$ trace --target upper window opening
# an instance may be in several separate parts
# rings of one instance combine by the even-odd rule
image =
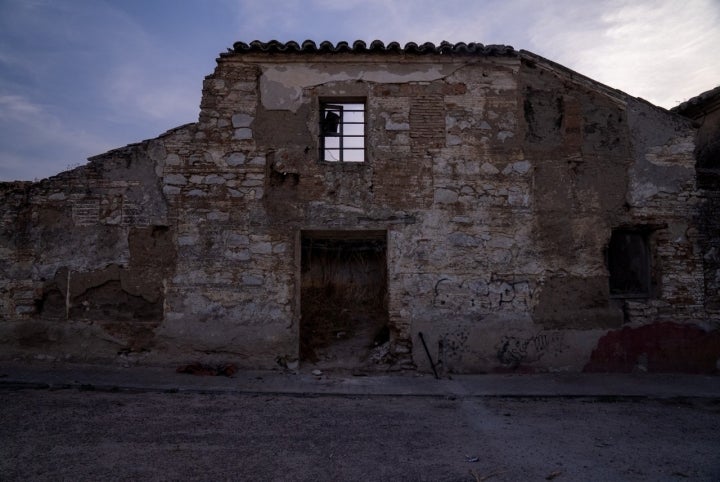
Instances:
[[[610,294],[619,297],[649,297],[651,292],[651,258],[647,233],[629,230],[618,229],[613,231],[608,249],[608,268],[610,276]]]
[[[334,102],[322,102],[321,106],[320,119],[320,149],[321,159],[328,162],[365,162],[365,103],[354,102],[350,103]]]

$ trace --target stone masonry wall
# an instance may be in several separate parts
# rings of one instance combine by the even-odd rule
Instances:
[[[692,117],[699,125],[695,151],[697,159],[698,175],[698,183],[702,189],[703,197],[698,217],[698,222],[704,257],[706,308],[714,313],[720,319],[720,93],[716,88],[713,95],[702,103],[702,107],[694,109],[687,108]]]
[[[257,368],[295,367],[299,356],[301,234],[305,232],[387,232],[387,298],[391,350],[426,371],[430,367],[418,336],[423,332],[434,361],[445,371],[584,369],[600,339],[611,331],[658,322],[689,323],[716,330],[704,307],[703,266],[694,219],[699,200],[694,179],[693,130],[685,120],[609,89],[526,52],[504,57],[465,55],[452,56],[341,54],[223,54],[214,73],[205,79],[199,121],[151,140],[93,158],[90,164],[38,183],[2,184],[2,278],[0,282],[0,340],[15,353],[57,357],[138,360],[150,363],[219,359]],[[613,229],[634,226],[651,231],[654,290],[648,299],[611,298],[605,254]],[[319,162],[319,101],[345,98],[366,100],[366,163]]]
[[[161,139],[116,150],[95,158],[87,165],[36,183],[5,183],[0,190],[1,203],[3,207],[0,229],[0,273],[0,336],[7,356],[19,351],[28,351],[51,357],[107,358],[111,354],[150,350],[153,344],[153,330],[163,321],[164,282],[174,266],[175,247],[166,205],[161,193],[158,174],[165,154]]]

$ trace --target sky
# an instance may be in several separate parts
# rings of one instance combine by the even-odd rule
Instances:
[[[197,121],[203,77],[213,72],[216,58],[236,41],[337,41],[372,40],[407,42],[473,42],[508,45],[536,53],[612,87],[669,109],[720,84],[720,0],[229,0],[0,0],[0,181],[42,179],[86,162],[87,158],[127,144],[153,138],[174,127]]]

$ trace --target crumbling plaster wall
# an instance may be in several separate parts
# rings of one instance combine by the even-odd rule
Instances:
[[[694,148],[695,131],[687,120],[667,113],[637,100],[631,100],[628,104],[628,120],[634,145],[634,161],[630,171],[630,186],[627,197],[627,216],[623,221],[639,225],[654,225],[658,228],[653,232],[656,268],[660,276],[655,299],[636,302],[627,301],[624,308],[632,321],[665,321],[706,320],[707,316],[704,310],[703,265],[697,222],[697,214],[702,195],[696,184]]]
[[[424,352],[418,350],[416,333],[423,330],[431,341],[431,352],[452,370],[481,370],[501,366],[561,367],[580,370],[600,336],[627,321],[640,323],[663,319],[704,319],[697,305],[698,258],[688,221],[693,204],[691,127],[664,112],[588,81],[568,80],[567,73],[516,58],[444,59],[440,62],[408,57],[392,63],[355,55],[307,63],[295,56],[230,56],[206,82],[206,97],[224,101],[203,111],[208,123],[224,126],[219,135],[245,143],[243,159],[264,159],[263,199],[251,209],[257,214],[252,231],[283,251],[296,253],[272,266],[274,279],[264,278],[261,290],[273,291],[279,278],[283,305],[292,318],[285,333],[290,348],[295,343],[297,326],[297,233],[303,229],[388,230],[389,311],[396,351],[414,349],[415,362],[425,366]],[[604,253],[614,226],[652,225],[658,249],[659,292],[653,300],[630,302],[610,300]],[[367,163],[359,165],[317,163],[318,98],[367,97]],[[258,89],[247,95],[255,78]],[[628,104],[639,113],[628,115]]]
[[[173,267],[174,245],[171,239],[166,205],[160,190],[159,173],[165,155],[161,141],[151,141],[110,152],[92,159],[89,164],[36,183],[5,183],[0,186],[3,210],[0,228],[0,272],[4,273],[0,281],[0,336],[6,356],[31,352],[50,357],[107,358],[121,352],[149,350],[152,346],[152,331],[163,319],[164,280]]]
[[[426,321],[434,325],[448,313],[468,319],[476,296],[477,310],[521,312],[528,294],[527,282],[509,288],[518,290],[516,308],[501,307],[501,295],[507,288],[503,282],[492,279],[487,265],[506,261],[513,238],[491,240],[492,222],[505,227],[512,237],[525,226],[522,218],[506,220],[489,214],[510,204],[522,212],[528,201],[529,164],[521,161],[517,141],[510,140],[516,133],[518,59],[450,59],[439,63],[411,57],[389,63],[351,55],[350,60],[312,65],[285,63],[286,58],[257,60],[261,99],[256,113],[239,113],[253,118],[250,127],[267,161],[267,173],[264,212],[268,230],[286,238],[301,229],[388,230],[389,314],[395,353],[402,355],[411,349],[413,334]],[[359,165],[318,163],[318,98],[367,97],[367,162]],[[494,249],[495,262],[480,252],[488,240]],[[482,189],[478,185],[484,178],[488,184]],[[462,313],[467,301],[469,313]],[[507,184],[495,181],[500,176]],[[296,260],[287,269],[296,268]]]
[[[17,331],[39,326],[48,333],[43,345],[27,349],[79,354],[77,348],[56,343],[58,339],[95,340],[97,356],[141,352],[146,361],[217,359],[260,368],[294,365],[298,358],[300,302],[300,238],[302,230],[383,230],[387,232],[388,304],[393,352],[429,369],[417,332],[424,332],[433,358],[447,371],[582,369],[607,330],[659,321],[708,323],[702,308],[702,266],[691,221],[697,200],[694,183],[692,130],[687,122],[525,53],[505,57],[453,56],[334,54],[313,56],[257,53],[222,55],[215,72],[205,79],[199,123],[180,127],[152,141],[99,156],[87,166],[36,184],[23,184],[1,191],[12,207],[4,211],[2,245],[8,255],[2,288],[3,338],[11,345],[24,337]],[[651,300],[611,300],[604,255],[613,227],[649,225],[655,245],[656,292]],[[319,98],[366,98],[367,163],[318,163]],[[89,300],[117,296],[133,315],[117,323]],[[40,312],[45,297],[53,311]]]
[[[720,89],[716,88],[703,96],[697,106],[692,104],[681,110],[682,114],[688,116],[694,120],[699,127],[696,142],[696,153],[698,173],[698,184],[702,188],[703,198],[698,218],[700,232],[704,255],[706,308],[714,313],[720,319]]]
[[[472,254],[455,250],[474,273],[484,273],[480,289],[481,309],[475,307],[476,297],[468,297],[462,281],[435,286],[436,294],[447,288],[459,299],[472,300],[469,306],[458,305],[440,316],[430,313],[424,331],[432,331],[438,344],[437,357],[451,370],[483,370],[506,367],[581,369],[601,335],[626,323],[642,324],[665,319],[682,322],[709,319],[702,311],[701,265],[692,218],[698,199],[694,184],[692,129],[686,121],[600,85],[530,54],[524,56],[517,84],[518,104],[514,112],[518,125],[509,140],[518,140],[514,162],[528,173],[526,186],[516,178],[508,185],[501,184],[510,164],[495,152],[477,154],[495,164],[483,186],[503,187],[511,194],[522,193],[524,202],[513,206],[513,196],[496,205],[496,211],[471,220],[472,226],[490,227],[486,243],[477,243]],[[605,253],[613,227],[647,227],[652,230],[655,255],[653,270],[658,278],[652,298],[640,300],[610,299]],[[500,310],[484,309],[489,299],[500,298]],[[485,256],[486,263],[475,267],[467,261]],[[509,248],[504,258],[497,258],[497,248]],[[418,352],[418,362],[425,358]],[[449,182],[457,185],[457,177]]]

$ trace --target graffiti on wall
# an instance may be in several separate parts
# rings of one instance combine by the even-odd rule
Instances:
[[[563,350],[564,342],[564,334],[561,332],[541,332],[533,336],[525,338],[514,336],[503,336],[497,346],[497,355],[498,359],[503,365],[514,368],[524,363],[537,361],[549,352],[559,352]]]
[[[440,278],[434,285],[432,303],[434,307],[465,312],[469,311],[483,313],[505,310],[514,311],[526,311],[531,304],[533,296],[533,290],[528,280],[514,281],[476,279],[460,279]]]

